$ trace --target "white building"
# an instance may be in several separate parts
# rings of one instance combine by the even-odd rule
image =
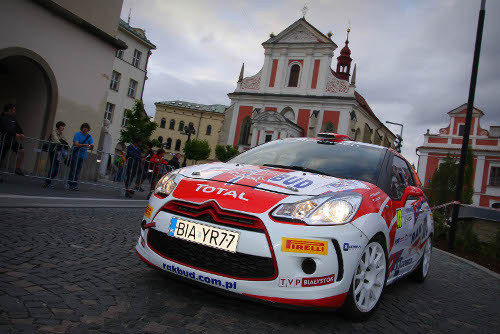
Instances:
[[[354,140],[383,145],[388,147],[393,144],[395,136],[376,116],[362,96],[355,91],[356,75],[355,67],[350,82],[351,72],[351,52],[347,40],[337,59],[336,70],[331,68],[334,52],[337,46],[331,39],[331,35],[326,36],[305,20],[301,18],[277,35],[270,35],[271,38],[263,43],[265,59],[261,71],[250,77],[244,77],[244,68],[242,67],[236,90],[228,95],[231,100],[231,107],[226,111],[223,135],[220,141],[224,144],[238,146],[243,150],[265,142],[286,137],[312,137],[321,132],[334,132],[348,135]]]
[[[120,139],[120,132],[127,122],[125,110],[133,110],[136,99],[142,100],[142,97],[147,76],[147,65],[152,51],[157,47],[148,40],[143,29],[131,27],[128,23],[120,19],[117,36],[118,39],[126,43],[128,47],[126,50],[117,50],[109,81],[107,102],[104,109],[104,119],[110,121],[109,130],[112,140],[102,147],[106,153],[114,153],[117,146],[121,150]]]
[[[84,1],[64,0],[5,0],[1,2],[0,19],[0,105],[16,103],[17,117],[27,137],[47,139],[57,121],[64,121],[66,125],[66,135],[70,139],[84,121],[91,125],[94,138],[97,144],[102,125],[102,117],[107,98],[109,82],[109,72],[113,65],[113,56],[116,50],[126,48],[126,44],[116,38],[117,29],[123,0],[88,0]],[[32,154],[35,147],[26,147],[26,154]]]

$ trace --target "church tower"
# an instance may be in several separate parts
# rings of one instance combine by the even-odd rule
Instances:
[[[350,29],[347,29],[347,37],[344,48],[341,50],[340,55],[337,59],[337,67],[336,71],[337,73],[337,77],[343,80],[349,80],[350,74],[350,68],[352,60],[353,59],[349,56],[351,55],[351,51],[348,46],[349,42],[348,38],[349,36]]]

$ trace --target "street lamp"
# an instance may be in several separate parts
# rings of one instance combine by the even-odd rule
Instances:
[[[191,137],[191,135],[195,134],[195,130],[194,127],[185,126],[184,128],[184,132],[181,132],[181,134],[189,136],[188,137],[187,142],[189,142]],[[184,160],[182,166],[183,167],[187,166],[186,165],[187,157],[185,153]]]
[[[395,144],[397,152],[401,153],[401,150],[403,138],[402,139],[403,127],[404,127],[403,124],[399,123],[392,122],[388,121],[385,122],[387,123],[400,126],[401,128],[400,135],[397,135],[396,138],[396,142]]]

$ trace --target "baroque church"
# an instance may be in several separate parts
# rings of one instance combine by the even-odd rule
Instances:
[[[394,145],[395,135],[378,119],[365,100],[356,90],[356,65],[351,73],[351,52],[348,45],[349,28],[345,45],[340,52],[335,69],[331,67],[337,45],[332,40],[332,34],[325,35],[308,22],[305,18],[300,18],[277,35],[271,34],[269,39],[263,43],[265,58],[263,66],[256,75],[244,77],[244,64],[242,67],[235,91],[228,94],[232,105],[226,110],[221,142],[226,145],[238,146],[242,151],[260,144],[281,138],[298,137],[313,137],[322,132],[330,132],[348,135],[353,140],[390,147]]]

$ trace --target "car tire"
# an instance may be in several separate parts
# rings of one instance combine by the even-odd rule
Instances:
[[[385,247],[385,241],[383,237],[375,236],[366,246],[356,266],[349,291],[346,297],[342,310],[345,316],[355,321],[361,321],[367,319],[376,309],[382,297],[386,283],[387,275],[387,251]]]
[[[427,240],[425,245],[424,248],[424,252],[421,259],[420,263],[414,272],[413,271],[412,278],[419,283],[423,283],[429,274],[430,265],[432,252],[432,236],[430,236]]]

